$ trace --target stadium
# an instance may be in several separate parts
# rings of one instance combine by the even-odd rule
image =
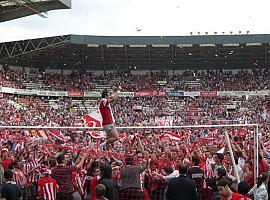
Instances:
[[[188,199],[268,199],[268,178],[270,155],[270,100],[270,34],[217,35],[163,36],[100,36],[67,34],[56,36],[4,42],[0,43],[0,108],[1,156],[0,169],[1,197],[8,199],[78,199],[141,200]],[[11,20],[36,14],[44,18],[50,10],[71,9],[71,0],[0,0],[0,22]],[[12,180],[13,191],[14,197],[10,197],[7,192]]]

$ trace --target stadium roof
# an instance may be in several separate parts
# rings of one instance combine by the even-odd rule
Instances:
[[[216,35],[194,36],[97,36],[67,35],[52,37],[10,42],[4,43],[0,43],[0,63],[5,64],[30,67],[66,69],[78,69],[82,68],[91,70],[132,69],[199,69],[250,68],[269,67],[270,59],[270,34],[262,35]]]
[[[41,15],[39,16],[43,17],[47,17],[47,12],[51,10],[62,9],[67,9],[71,8],[71,0],[0,0],[0,22],[2,22],[27,16],[35,14]]]

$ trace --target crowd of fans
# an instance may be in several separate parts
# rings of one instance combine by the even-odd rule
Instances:
[[[190,139],[183,139],[179,142],[173,142],[168,138],[158,137],[158,131],[151,131],[143,133],[133,132],[129,134],[127,138],[116,143],[113,148],[103,152],[97,148],[100,141],[91,139],[86,133],[74,134],[72,140],[62,141],[50,138],[46,141],[41,142],[21,140],[2,142],[2,158],[0,166],[0,171],[2,187],[2,197],[8,197],[6,190],[7,180],[18,187],[12,195],[22,195],[23,199],[34,199],[38,197],[46,199],[80,199],[121,199],[125,200],[134,199],[154,200],[159,199],[178,199],[174,187],[174,181],[187,176],[195,180],[194,198],[187,197],[186,199],[209,199],[218,198],[218,194],[225,195],[219,191],[220,186],[227,186],[232,191],[239,192],[236,173],[233,167],[233,163],[224,138],[224,129],[220,129],[212,139],[203,136]],[[250,198],[254,193],[255,199],[259,199],[258,189],[261,184],[258,179],[258,186],[254,184],[253,139],[252,132],[247,130],[245,134],[240,135],[230,129],[226,129],[230,134],[230,142],[232,146],[238,174],[241,184],[246,184],[245,190],[250,192]],[[269,132],[260,136],[259,170],[260,178],[264,177],[264,183],[267,187],[268,174],[268,161],[270,153]],[[20,135],[18,131],[10,131],[14,134]],[[268,199],[267,192],[262,199]],[[222,181],[226,181],[226,185],[220,185]],[[194,135],[191,130],[190,136]],[[188,195],[188,190],[184,194]]]
[[[9,130],[8,134],[17,136],[12,139],[8,138],[1,138],[1,153],[0,172],[1,196],[7,199],[59,199],[91,199],[128,200],[199,199],[239,199],[247,197],[257,199],[268,199],[268,163],[270,159],[270,146],[269,137],[270,129],[269,116],[270,106],[268,97],[193,97],[134,97],[130,98],[119,98],[112,106],[117,126],[155,126],[157,119],[172,120],[173,125],[233,124],[238,123],[259,123],[259,161],[258,170],[260,175],[254,184],[254,156],[253,129],[246,128],[238,129],[223,128],[212,130],[201,129],[173,130],[181,136],[180,141],[176,142],[167,137],[160,137],[164,130],[132,131],[126,131],[126,135],[110,149],[103,151],[98,149],[101,139],[93,139],[88,133],[79,131],[62,131],[69,137],[62,139],[50,137],[45,140],[31,140],[27,138],[23,130]],[[113,85],[117,84],[114,80],[118,80],[125,91],[135,91],[142,88],[147,89],[155,89],[155,85],[162,90],[156,83],[157,77],[167,81],[166,87],[188,90],[224,90],[226,84],[233,86],[235,82],[240,83],[239,90],[256,90],[269,89],[269,72],[260,70],[251,72],[242,71],[236,74],[228,72],[188,72],[178,76],[169,76],[165,73],[146,75],[148,85],[141,86],[141,79],[127,73],[102,75],[94,78],[94,74],[50,75],[42,73],[30,79],[27,74],[21,71],[7,70],[1,69],[0,74],[0,83],[4,86],[23,88],[25,82],[41,80],[53,90],[92,90],[96,84]],[[9,125],[44,126],[53,124],[59,126],[75,126],[89,110],[72,104],[72,98],[65,97],[55,98],[58,107],[46,106],[42,103],[50,101],[48,97],[37,97],[3,94],[0,100],[0,125]],[[231,156],[224,137],[224,131],[229,132],[236,168],[234,168]],[[184,82],[196,80],[202,83],[195,88],[188,87]],[[229,110],[227,105],[235,105],[234,110]],[[181,187],[190,184],[189,190]],[[1,130],[2,136],[8,130]],[[93,78],[90,85],[89,77]],[[238,181],[236,171],[239,177],[240,185]],[[86,100],[82,98],[82,104]]]
[[[0,71],[0,85],[8,87],[26,89],[29,83],[40,83],[36,89],[45,90],[68,91],[91,91],[97,89],[98,91],[98,85],[107,85],[111,86],[116,85],[121,85],[124,91],[134,92],[137,91],[164,91],[168,88],[176,90],[191,91],[199,91],[203,90],[214,91],[244,90],[248,91],[261,90],[266,90],[270,89],[270,74],[269,69],[251,70],[253,71],[244,70],[234,73],[231,71],[216,70],[200,71],[186,71],[181,74],[168,75],[168,72],[163,72],[147,73],[147,75],[135,75],[130,72],[122,72],[106,73],[97,75],[91,72],[81,71],[75,71],[69,74],[49,73],[34,71],[27,73],[22,70],[6,69],[2,68]]]

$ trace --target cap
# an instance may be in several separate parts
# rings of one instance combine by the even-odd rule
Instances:
[[[8,149],[7,148],[3,148],[2,151],[3,152],[8,152]]]

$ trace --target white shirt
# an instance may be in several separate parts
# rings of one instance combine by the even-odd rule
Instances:
[[[174,170],[172,173],[166,176],[163,176],[163,179],[167,182],[168,182],[173,178],[175,178],[179,176],[179,171],[178,170]]]

